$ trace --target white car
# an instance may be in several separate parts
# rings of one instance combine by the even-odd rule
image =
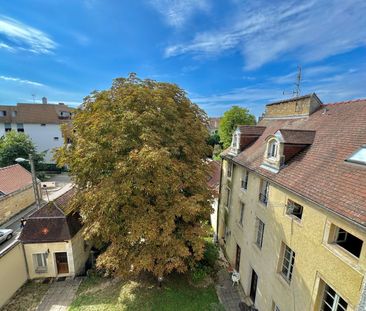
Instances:
[[[13,235],[13,230],[11,229],[0,229],[0,244],[10,239]]]

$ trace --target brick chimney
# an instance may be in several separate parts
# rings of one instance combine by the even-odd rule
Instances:
[[[47,104],[47,98],[46,97],[42,97],[42,104]]]

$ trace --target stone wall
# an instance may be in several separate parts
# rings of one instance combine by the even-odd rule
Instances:
[[[4,223],[12,217],[34,203],[35,203],[34,193],[32,185],[27,186],[27,187],[13,193],[0,198],[0,224]]]

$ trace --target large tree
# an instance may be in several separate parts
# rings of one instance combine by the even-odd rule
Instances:
[[[183,90],[176,85],[148,80],[140,80],[133,74],[126,78],[117,78],[110,89],[93,93],[85,99],[82,107],[74,115],[71,130],[65,128],[73,144],[58,150],[58,163],[62,165],[67,164],[78,189],[78,193],[72,204],[72,208],[79,208],[84,219],[86,238],[109,245],[106,250],[98,259],[98,266],[119,275],[133,272],[137,273],[143,270],[152,272],[155,276],[163,276],[173,271],[184,272],[191,265],[202,258],[204,247],[203,237],[207,234],[206,222],[211,212],[210,204],[211,194],[207,188],[207,177],[208,171],[204,156],[208,153],[206,140],[208,136],[206,125],[207,119],[203,111],[190,101]]]
[[[37,153],[36,148],[29,136],[21,132],[10,131],[0,138],[0,167],[4,167],[6,166],[15,164],[15,158],[23,158],[28,159],[30,153],[32,154],[36,164],[36,168],[38,168],[44,157],[44,153]],[[25,162],[23,162],[22,165],[29,169],[29,165]]]
[[[248,109],[237,106],[234,106],[227,110],[224,114],[220,122],[219,129],[219,135],[222,142],[225,148],[229,147],[231,143],[233,133],[238,125],[256,125],[256,120],[254,115],[250,114]]]

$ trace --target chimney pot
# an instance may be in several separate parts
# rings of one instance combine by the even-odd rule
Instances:
[[[47,104],[47,98],[46,97],[42,97],[42,104]]]

